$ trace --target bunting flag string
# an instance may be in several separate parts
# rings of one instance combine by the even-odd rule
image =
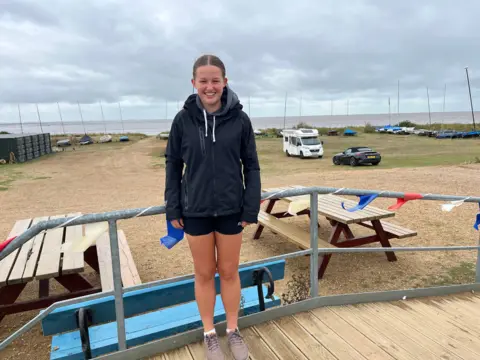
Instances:
[[[368,195],[357,195],[359,198],[359,203],[355,206],[349,209],[345,208],[345,205],[343,201],[342,201],[341,205],[343,209],[352,212],[363,209],[376,198],[381,194],[370,194]]]
[[[392,205],[389,208],[388,206],[388,210],[397,210],[402,207],[405,203],[409,201],[423,198],[424,197],[420,194],[416,193],[405,193],[403,198],[397,198],[397,200],[396,204]]]
[[[0,252],[3,251],[4,248],[18,236],[14,236],[6,240],[1,243],[0,244]]]

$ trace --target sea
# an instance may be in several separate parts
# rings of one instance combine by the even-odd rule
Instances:
[[[260,130],[268,128],[290,128],[302,122],[313,126],[320,127],[334,128],[354,126],[363,126],[368,123],[374,126],[394,125],[402,121],[408,120],[419,125],[420,128],[428,128],[430,123],[437,123],[444,124],[447,129],[449,124],[455,123],[472,124],[472,112],[464,112],[443,112],[423,113],[367,114],[333,115],[275,117],[252,117],[251,121],[255,130]],[[129,119],[123,121],[115,120],[64,121],[62,125],[61,121],[39,122],[0,122],[0,132],[5,131],[11,133],[49,133],[53,135],[64,134],[107,133],[111,134],[128,133],[142,133],[148,135],[156,135],[162,132],[168,132],[173,119]],[[475,112],[475,119],[480,120],[480,112]]]

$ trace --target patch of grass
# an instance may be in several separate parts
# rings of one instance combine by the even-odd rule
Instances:
[[[372,171],[383,168],[419,167],[445,165],[459,165],[468,162],[476,162],[480,151],[480,141],[476,139],[463,139],[443,140],[413,135],[398,135],[358,133],[355,137],[333,136],[322,136],[318,138],[324,142],[324,154],[323,159],[301,159],[294,157],[287,157],[283,152],[283,145],[282,138],[260,138],[256,139],[262,175],[279,174],[284,172],[286,167],[293,172],[306,172],[329,171],[351,169],[357,171]],[[351,146],[367,146],[381,153],[382,161],[378,166],[363,166],[351,167],[347,165],[335,166],[332,162],[333,155],[342,151]]]
[[[424,280],[428,286],[439,286],[459,284],[471,283],[475,281],[475,264],[473,263],[463,261],[458,265],[448,269],[446,273],[438,276],[432,276],[425,279]]]
[[[19,168],[17,167],[15,163],[14,165],[8,165],[0,168],[3,171],[0,171],[0,185],[1,191],[5,191],[9,189],[9,188],[14,182],[14,181],[24,177],[23,173],[16,170]]]
[[[156,146],[151,149],[150,155],[152,158],[152,167],[157,168],[161,168],[161,169],[165,168],[165,157],[166,143],[164,142],[163,144]]]

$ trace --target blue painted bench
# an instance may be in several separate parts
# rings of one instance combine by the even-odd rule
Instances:
[[[200,328],[202,325],[194,294],[194,280],[190,279],[129,292],[123,294],[127,347],[137,346],[143,343],[170,336],[193,329]],[[53,335],[50,360],[71,360],[95,357],[118,350],[118,344],[114,297],[110,296],[104,298],[66,306],[56,309],[42,320],[42,330],[45,336]],[[281,260],[243,268],[239,270],[243,299],[241,315],[247,315],[280,305],[280,299],[273,294],[273,281],[284,279],[285,269],[285,260]],[[225,312],[220,294],[220,277],[216,273],[215,284],[217,295],[214,316],[215,324],[225,320]],[[271,283],[269,287],[262,285],[267,282]]]

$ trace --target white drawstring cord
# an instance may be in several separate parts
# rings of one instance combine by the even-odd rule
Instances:
[[[205,109],[203,111],[205,126],[205,137],[208,137],[208,133],[207,129],[208,131],[207,121],[207,117]]]
[[[213,120],[213,131],[212,129],[213,137],[213,142],[217,141],[216,140],[215,135],[215,122],[216,118],[214,115]]]

